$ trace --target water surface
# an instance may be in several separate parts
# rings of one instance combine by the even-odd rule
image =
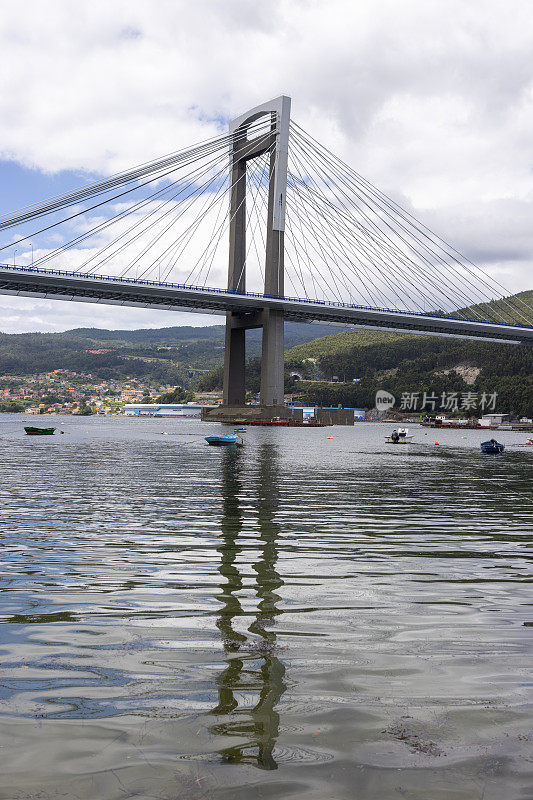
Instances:
[[[438,431],[414,428],[416,443],[405,447],[384,444],[385,426],[362,423],[353,428],[295,429],[248,429],[244,448],[208,448],[202,437],[223,427],[169,419],[46,418],[66,434],[40,438],[23,436],[21,415],[0,415],[0,756],[2,767],[0,798],[105,798],[225,798],[407,800],[531,800],[533,794],[531,716],[531,634],[532,448],[521,447],[525,434],[499,433],[507,448],[501,457],[479,453],[480,432]]]

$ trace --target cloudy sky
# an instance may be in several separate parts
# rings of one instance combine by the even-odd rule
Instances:
[[[1,86],[0,99],[0,214],[72,188],[95,176],[108,175],[220,133],[232,117],[265,100],[283,94],[291,94],[293,119],[373,182],[403,204],[512,291],[533,288],[531,265],[533,250],[533,8],[529,0],[459,0],[379,0],[270,0],[266,4],[250,0],[76,0],[25,0],[24,4],[4,0],[0,17]],[[129,328],[218,322],[221,318],[0,296],[0,330],[7,332],[62,330],[78,326]]]

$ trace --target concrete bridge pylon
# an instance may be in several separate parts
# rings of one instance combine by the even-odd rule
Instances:
[[[289,131],[291,99],[286,96],[280,96],[245,113],[231,122],[230,179],[231,183],[229,241],[228,291],[246,292],[246,166],[248,161],[265,153],[270,152],[264,288],[265,295],[284,297],[284,243]],[[260,398],[262,407],[283,407],[284,389],[284,312],[266,308],[262,311],[251,314],[227,312],[223,392],[223,405],[232,407],[245,405],[245,330],[251,328],[262,327],[261,387]],[[248,139],[248,128],[265,116],[270,123],[270,129],[252,139]]]

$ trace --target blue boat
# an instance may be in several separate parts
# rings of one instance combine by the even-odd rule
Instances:
[[[205,437],[205,439],[209,445],[221,446],[222,445],[242,445],[242,439],[235,434],[229,434],[231,435],[219,436],[211,436]]]
[[[504,452],[504,445],[498,442],[494,439],[481,443],[481,449],[483,453],[490,453],[495,454]]]

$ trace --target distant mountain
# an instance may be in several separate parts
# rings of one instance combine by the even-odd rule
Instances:
[[[178,326],[155,329],[112,330],[93,328],[79,328],[57,333],[41,335],[52,337],[56,340],[87,339],[93,342],[112,343],[118,345],[134,344],[171,343],[186,341],[208,340],[219,339],[224,336],[224,325],[215,325],[204,327]]]
[[[90,373],[103,379],[122,378],[129,376],[168,383],[189,384],[191,379],[188,372],[191,368],[208,369],[218,366],[223,361],[225,329],[224,325],[202,327],[171,327],[158,329],[122,330],[115,331],[92,328],[83,328],[57,333],[0,334],[0,375],[29,375],[63,368],[78,372]],[[285,327],[286,346],[291,347],[323,335],[325,326],[309,324],[287,323]],[[247,350],[250,357],[257,356],[261,349],[261,331],[257,329],[247,332]],[[337,325],[333,332],[343,330]]]
[[[52,342],[58,341],[87,340],[96,343],[111,343],[118,346],[154,344],[171,345],[186,342],[195,342],[204,341],[224,343],[225,331],[225,324],[204,327],[178,326],[155,329],[117,330],[110,330],[91,328],[83,328],[73,329],[65,332],[48,334],[0,334],[0,336],[41,336],[44,340]],[[346,329],[342,326],[328,326],[313,324],[286,322],[285,327],[285,339],[286,347],[292,347],[300,343],[324,336],[325,331],[336,333]],[[261,344],[261,329],[252,329],[247,332],[247,342],[253,348]]]
[[[533,418],[533,348],[527,346],[414,335],[372,334],[364,335],[348,332],[293,348],[286,353],[287,374],[296,373],[305,379],[295,383],[292,390],[306,402],[372,408],[377,389],[385,389],[399,399],[406,393],[418,393],[420,401],[424,394],[441,397],[443,393],[456,393],[461,401],[463,394],[497,394],[497,410]],[[330,383],[335,376],[344,383]],[[447,410],[453,412],[451,405]]]

